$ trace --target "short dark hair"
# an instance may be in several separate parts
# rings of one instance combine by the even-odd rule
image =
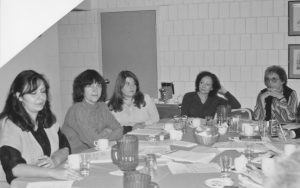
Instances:
[[[222,87],[221,86],[220,82],[216,75],[210,72],[206,71],[203,71],[199,73],[196,78],[195,84],[195,88],[196,92],[199,92],[199,86],[200,82],[204,76],[205,78],[206,76],[211,78],[213,83],[212,84],[212,88],[214,89],[209,92],[209,96],[213,96],[217,94],[218,90]]]
[[[96,70],[88,69],[81,73],[74,79],[73,86],[73,103],[80,102],[84,99],[84,88],[88,85],[95,83],[101,84],[102,88],[101,95],[98,101],[105,101],[106,99],[106,84],[104,79]]]
[[[287,85],[287,75],[285,71],[281,66],[274,65],[272,66],[267,67],[267,69],[265,71],[264,78],[264,82],[267,87],[268,85],[267,86],[268,81],[268,77],[267,76],[272,73],[275,73],[280,77],[278,78],[285,83],[282,85]]]
[[[6,101],[4,108],[0,115],[0,120],[6,117],[19,127],[24,131],[33,131],[35,121],[37,122],[39,127],[50,128],[56,121],[56,116],[51,112],[49,98],[49,85],[43,75],[36,72],[32,70],[25,70],[18,74],[12,83]],[[45,105],[42,110],[38,112],[36,119],[37,120],[33,120],[26,111],[22,103],[18,98],[21,96],[32,93],[37,90],[41,83],[41,82],[45,85],[46,99]],[[19,93],[19,96],[16,94]]]
[[[134,73],[130,71],[124,70],[119,73],[117,77],[113,94],[108,104],[109,109],[115,111],[120,111],[124,110],[122,108],[124,96],[123,97],[122,89],[124,86],[126,82],[126,78],[131,78],[134,80],[136,87],[136,92],[133,97],[135,106],[136,106],[139,108],[146,105],[146,103],[144,99],[144,95],[140,90],[139,82],[137,77]]]

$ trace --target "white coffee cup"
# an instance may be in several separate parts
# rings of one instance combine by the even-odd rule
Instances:
[[[108,150],[108,147],[109,143],[108,139],[99,139],[95,141],[94,140],[95,149],[97,150],[104,151]]]
[[[171,129],[169,133],[170,135],[170,140],[181,140],[183,135],[182,131],[172,130]]]
[[[69,168],[76,170],[79,170],[80,169],[81,157],[79,154],[71,154],[73,155],[69,155],[68,158],[68,164]]]
[[[201,119],[199,118],[193,118],[192,123],[193,127],[195,128],[200,127],[201,123]]]
[[[247,123],[243,123],[243,132],[245,136],[253,136],[254,134],[254,128],[251,124]]]
[[[171,132],[169,131],[174,130],[174,124],[172,123],[165,123],[164,127],[164,131],[165,129],[167,132]]]

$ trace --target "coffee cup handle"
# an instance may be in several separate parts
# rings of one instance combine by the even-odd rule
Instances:
[[[150,182],[150,188],[159,188],[159,185],[158,184],[154,182]]]
[[[95,140],[94,142],[94,146],[96,146],[97,148],[98,144],[98,140]]]
[[[111,151],[111,156],[113,164],[118,165],[119,163],[118,155],[118,151],[117,144],[116,144],[112,146]]]

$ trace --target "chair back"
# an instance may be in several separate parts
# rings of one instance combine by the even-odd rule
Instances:
[[[253,117],[254,112],[251,109],[247,108],[240,108],[238,109],[232,109],[231,112],[231,117],[235,116],[240,115],[240,119],[245,120],[253,120],[254,115]]]

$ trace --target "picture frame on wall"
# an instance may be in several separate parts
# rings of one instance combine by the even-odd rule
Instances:
[[[300,1],[289,1],[288,4],[288,35],[291,36],[300,36]]]
[[[289,44],[288,47],[288,78],[291,79],[300,79],[300,44]]]

